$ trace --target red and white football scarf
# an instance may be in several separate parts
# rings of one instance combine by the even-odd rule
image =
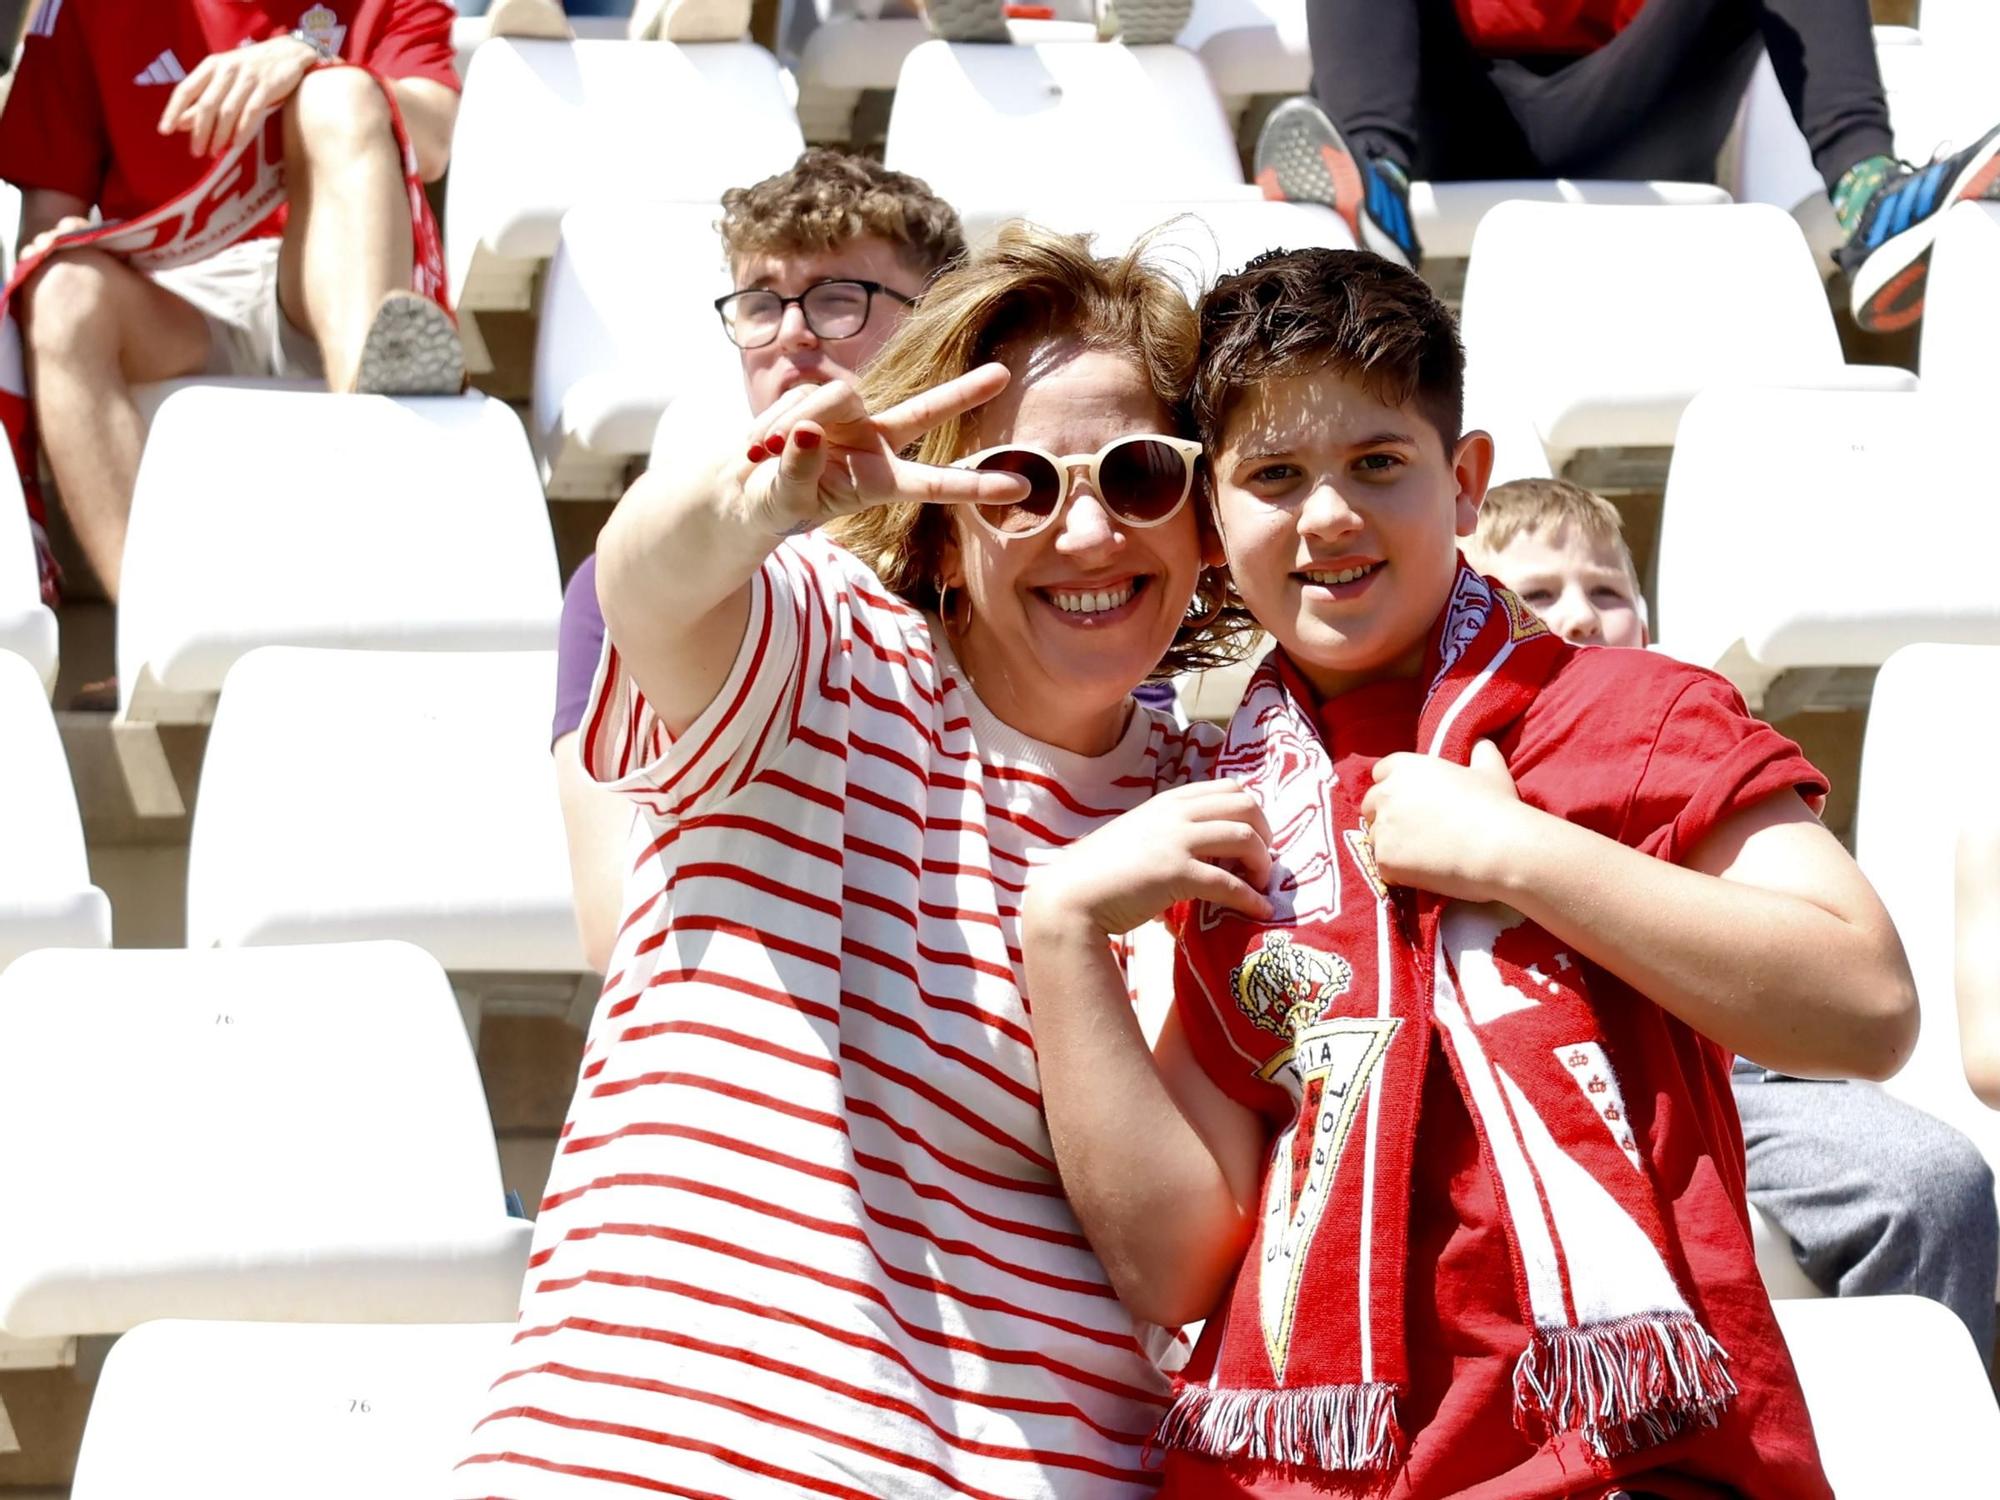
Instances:
[[[236,243],[266,218],[285,198],[282,118],[275,108],[247,142],[222,156],[203,180],[160,207],[136,218],[64,235],[41,253],[21,260],[0,292],[0,418],[25,499],[36,544],[43,602],[53,608],[59,600],[60,577],[48,544],[34,425],[18,323],[10,311],[13,295],[49,258],[73,249],[91,248],[117,255],[144,270],[166,269],[206,258]],[[401,159],[413,230],[412,289],[449,311],[440,233],[424,193],[415,155],[390,80],[376,76],[387,102]]]
[[[1239,1323],[1254,1305],[1262,1336],[1227,1327],[1209,1379],[1182,1384],[1158,1434],[1162,1443],[1216,1456],[1387,1476],[1406,1451],[1397,1405],[1410,1380],[1404,1323],[1413,1157],[1427,1060],[1437,1037],[1479,1138],[1510,1242],[1519,1307],[1532,1335],[1514,1375],[1515,1424],[1534,1442],[1576,1432],[1600,1459],[1652,1444],[1699,1424],[1712,1425],[1736,1392],[1724,1351],[1696,1318],[1677,1283],[1658,1192],[1631,1132],[1581,964],[1513,910],[1375,886],[1377,950],[1372,984],[1335,950],[1313,875],[1338,859],[1329,815],[1281,816],[1282,808],[1328,807],[1335,779],[1309,695],[1273,655],[1254,676],[1217,766],[1256,795],[1273,823],[1273,920],[1262,923],[1198,907],[1179,934],[1185,974],[1221,1007],[1240,1007],[1251,1024],[1290,1040],[1261,1069],[1298,1101],[1299,1114],[1273,1145],[1260,1227],[1240,1276],[1258,1278],[1254,1302],[1239,1285],[1228,1306]],[[1518,599],[1461,565],[1426,661],[1417,748],[1459,763],[1525,712],[1566,649]]]

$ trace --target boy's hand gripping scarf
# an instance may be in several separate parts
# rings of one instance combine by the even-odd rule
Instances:
[[[1241,779],[1272,816],[1276,915],[1266,924],[1198,907],[1181,932],[1182,957],[1205,992],[1292,1039],[1263,1069],[1302,1102],[1297,1123],[1277,1137],[1267,1174],[1261,1227],[1241,1274],[1256,1277],[1263,1339],[1226,1338],[1210,1381],[1181,1385],[1158,1440],[1210,1455],[1387,1475],[1405,1451],[1396,1403],[1409,1382],[1403,1318],[1413,1159],[1425,1063],[1437,1035],[1478,1135],[1510,1241],[1519,1305],[1532,1337],[1514,1372],[1515,1425],[1535,1443],[1573,1431],[1602,1459],[1661,1441],[1696,1424],[1713,1424],[1736,1391],[1724,1351],[1698,1321],[1677,1286],[1656,1190],[1630,1132],[1582,972],[1557,943],[1511,910],[1376,887],[1390,909],[1374,992],[1363,994],[1300,895],[1336,855],[1327,816],[1280,819],[1273,809],[1300,806],[1302,785],[1330,797],[1334,772],[1312,715],[1274,656],[1259,669],[1233,722],[1217,773]],[[1525,711],[1565,649],[1519,600],[1462,564],[1425,666],[1429,687],[1418,719],[1418,749],[1465,765],[1477,740],[1495,737]],[[1317,1297],[1299,1298],[1309,1261]]]
[[[273,108],[249,140],[222,156],[200,182],[156,209],[136,218],[66,234],[41,252],[18,262],[0,294],[0,419],[30,517],[43,602],[53,608],[60,598],[60,575],[48,545],[45,508],[39,487],[37,447],[18,323],[11,310],[16,291],[54,255],[87,247],[114,254],[145,271],[165,269],[201,260],[233,245],[270,215],[285,198],[282,111]],[[440,235],[424,192],[416,158],[391,82],[379,76],[401,160],[413,231],[412,290],[437,302],[450,315]],[[322,67],[352,66],[333,62]]]

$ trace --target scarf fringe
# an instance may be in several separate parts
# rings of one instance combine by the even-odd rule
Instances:
[[[1578,1432],[1598,1458],[1609,1458],[1661,1443],[1696,1426],[1713,1427],[1738,1388],[1727,1370],[1728,1354],[1690,1313],[1651,1314],[1583,1328],[1538,1329],[1515,1369],[1516,1422],[1532,1440],[1531,1422],[1549,1433]]]
[[[1384,1382],[1269,1390],[1220,1390],[1201,1385],[1182,1385],[1155,1435],[1155,1443],[1221,1458],[1239,1457],[1333,1471],[1388,1471],[1401,1465],[1405,1442],[1396,1411],[1396,1387]]]

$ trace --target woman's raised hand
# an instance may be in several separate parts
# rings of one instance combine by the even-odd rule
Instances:
[[[1003,390],[1011,376],[1007,366],[994,361],[920,393],[880,413],[870,413],[851,384],[840,382],[794,389],[755,420],[748,457],[753,467],[743,482],[746,513],[764,529],[779,535],[808,530],[834,518],[876,506],[903,502],[1005,504],[1026,498],[1029,485],[1017,476],[922,464],[897,455],[935,426],[980,406]]]

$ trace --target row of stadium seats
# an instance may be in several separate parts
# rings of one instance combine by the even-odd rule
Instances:
[[[444,219],[453,289],[471,329],[482,311],[532,311],[536,277],[543,276],[533,382],[533,442],[553,498],[614,497],[664,409],[679,393],[728,387],[731,351],[717,335],[710,302],[728,287],[713,231],[720,191],[781,169],[802,144],[774,59],[750,44],[534,43],[499,40],[479,49],[471,69]],[[1467,272],[1467,342],[1491,344],[1509,363],[1537,356],[1622,418],[1587,446],[1661,445],[1686,397],[1751,349],[1740,376],[1879,388],[1907,383],[1904,376],[1844,372],[1808,242],[1830,249],[1831,209],[1769,77],[1747,99],[1733,177],[1755,200],[1798,212],[1811,240],[1780,216],[1659,220],[1583,214],[1487,227],[1494,206],[1529,201],[1693,207],[1725,204],[1730,194],[1706,183],[1419,183],[1412,207],[1432,255],[1500,263]],[[1183,215],[1170,249],[1195,267],[1194,282],[1274,246],[1351,244],[1345,225],[1318,206],[1264,203],[1244,180],[1232,130],[1194,55],[1179,48],[1053,44],[1009,48],[925,43],[904,60],[884,157],[958,205],[975,242],[1012,216],[1095,233],[1108,251]],[[1951,109],[1934,104],[1919,67],[1889,70],[1909,98],[1911,154],[1928,155],[1944,112],[1960,134],[1987,123],[1965,90],[1943,90]],[[1512,339],[1513,327],[1548,316],[1594,327],[1599,346],[1624,349],[1623,369],[1605,381],[1590,356],[1571,362],[1567,344]],[[1663,397],[1634,401],[1617,377],[1656,364],[1648,339],[1671,335]],[[662,160],[641,142],[696,137],[715,147]],[[1557,421],[1539,423],[1558,467],[1573,449]],[[1921,44],[1883,44],[1884,60],[1928,58]],[[1483,299],[1499,313],[1490,339],[1473,309]],[[1495,383],[1512,390],[1519,371],[1495,365]]]

